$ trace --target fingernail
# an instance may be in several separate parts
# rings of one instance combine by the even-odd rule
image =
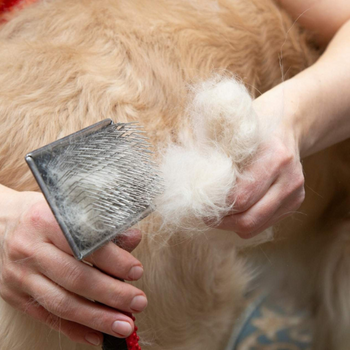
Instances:
[[[137,280],[141,278],[143,274],[143,268],[140,266],[135,266],[131,268],[129,273],[128,275],[128,279],[131,280]]]
[[[91,344],[97,346],[101,344],[101,341],[99,336],[95,333],[87,333],[85,337],[86,341],[87,341]]]
[[[144,296],[140,295],[135,297],[134,297],[130,305],[130,307],[133,311],[137,311],[139,312],[145,309],[148,303],[147,298]]]
[[[129,322],[121,321],[115,321],[112,326],[112,330],[119,335],[125,337],[129,336],[132,333],[133,329]]]

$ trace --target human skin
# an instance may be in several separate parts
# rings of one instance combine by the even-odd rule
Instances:
[[[76,260],[42,194],[33,192],[18,192],[0,185],[0,241],[0,296],[16,308],[60,331],[76,342],[97,345],[102,343],[102,332],[119,337],[126,337],[133,331],[134,325],[132,319],[117,310],[136,313],[142,311],[148,303],[144,293],[135,287],[117,280],[113,276],[131,281],[141,278],[143,271],[142,264],[127,251],[120,248],[111,242],[88,257],[86,261],[94,265],[97,269]],[[131,230],[122,245],[130,251],[137,246],[141,239],[141,233],[137,230]],[[98,301],[106,306],[99,305],[87,299]]]
[[[299,208],[305,197],[303,173],[301,163],[302,159],[350,137],[350,48],[349,44],[350,32],[350,3],[345,0],[302,1],[283,0],[279,2],[305,27],[315,32],[321,46],[328,46],[316,63],[289,80],[285,81],[258,97],[254,102],[254,107],[259,117],[265,122],[276,125],[268,142],[264,144],[237,184],[231,198],[234,203],[233,214],[225,217],[218,227],[222,229],[234,231],[244,238],[251,238],[285,217],[293,213]]]

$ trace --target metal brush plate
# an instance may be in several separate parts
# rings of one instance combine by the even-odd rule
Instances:
[[[82,259],[121,233],[152,212],[152,202],[155,196],[160,193],[160,180],[155,167],[150,158],[149,144],[142,131],[136,123],[120,123],[114,124],[111,119],[107,119],[27,154],[25,158],[70,245],[76,258]]]

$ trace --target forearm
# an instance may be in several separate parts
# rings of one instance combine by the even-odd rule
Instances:
[[[301,157],[305,157],[350,137],[350,47],[349,43],[350,33],[350,21],[347,21],[333,38],[323,55],[316,63],[293,78],[275,87],[255,100],[255,105],[258,112],[265,116],[280,114],[280,126],[287,130],[291,128],[299,146]]]
[[[278,3],[301,25],[314,33],[320,45],[327,45],[344,23],[349,19],[350,11],[350,2],[347,0],[274,0]]]

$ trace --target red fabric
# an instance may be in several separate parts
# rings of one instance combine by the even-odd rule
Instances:
[[[0,0],[0,13],[6,12],[11,10],[14,6],[18,5],[22,0]]]
[[[0,24],[5,22],[9,20],[11,17],[12,12],[14,12],[14,10],[23,8],[39,0],[0,0]]]
[[[128,350],[141,350],[141,348],[139,344],[138,345],[139,338],[136,332],[138,328],[135,326],[134,332],[128,337],[126,339]],[[127,313],[133,320],[134,321],[135,321],[135,317],[132,315],[128,313]]]

